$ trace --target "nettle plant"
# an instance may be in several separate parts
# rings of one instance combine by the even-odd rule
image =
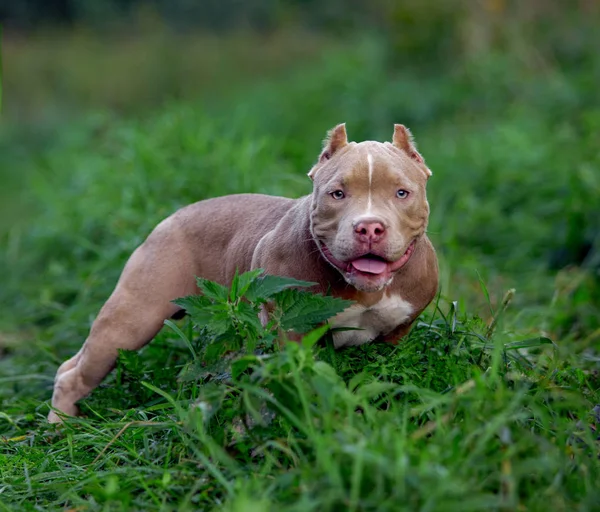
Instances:
[[[240,275],[236,273],[230,288],[202,278],[196,278],[201,293],[177,299],[173,301],[187,312],[199,336],[193,343],[172,321],[165,321],[184,341],[192,353],[194,359],[183,371],[180,378],[184,380],[202,380],[210,375],[227,372],[235,379],[250,366],[276,352],[285,342],[288,331],[303,334],[302,347],[310,348],[329,331],[329,325],[323,322],[350,306],[354,302],[325,295],[315,294],[302,289],[312,287],[315,283],[265,274],[261,268]],[[261,318],[268,319],[264,324]]]
[[[532,370],[521,362],[517,349],[537,347],[550,341],[542,338],[528,339],[509,343],[491,339],[500,309],[483,335],[484,326],[461,322],[457,316],[457,305],[453,303],[449,313],[427,323],[419,322],[413,333],[401,346],[356,347],[346,350],[344,357],[335,355],[330,337],[323,350],[312,350],[321,338],[328,338],[332,330],[325,321],[351,305],[352,301],[312,293],[306,290],[314,284],[285,277],[266,275],[259,269],[235,276],[230,288],[201,278],[197,280],[200,294],[174,300],[189,314],[188,334],[170,319],[165,322],[183,341],[193,355],[179,373],[177,386],[171,379],[163,383],[155,372],[153,383],[141,382],[146,392],[155,393],[168,400],[166,405],[185,425],[192,426],[189,434],[214,456],[219,447],[236,445],[247,441],[246,435],[267,442],[274,434],[287,436],[291,429],[301,436],[310,436],[313,428],[323,428],[323,421],[333,433],[341,418],[346,422],[355,423],[357,411],[376,422],[376,416],[396,406],[410,404],[419,418],[417,424],[435,419],[437,410],[449,408],[455,397],[449,390],[460,389],[463,383],[484,374],[499,378],[511,368],[526,372]],[[288,331],[304,334],[301,343],[285,343]],[[261,310],[267,306],[270,312],[265,323],[261,322]],[[133,362],[124,359],[125,369],[130,370]],[[195,452],[200,447],[193,441],[190,445]],[[178,387],[174,396],[166,390]]]
[[[199,429],[222,442],[235,430],[234,420],[239,417],[244,422],[251,421],[255,427],[266,426],[265,422],[273,412],[302,430],[312,414],[307,407],[307,396],[314,392],[314,386],[328,390],[336,388],[347,390],[341,378],[327,362],[318,360],[311,349],[321,338],[329,336],[330,327],[325,321],[350,306],[354,302],[325,295],[314,294],[306,290],[315,283],[264,274],[263,270],[257,269],[240,275],[236,274],[230,288],[202,278],[196,278],[201,294],[175,299],[175,303],[185,309],[193,326],[193,332],[187,335],[173,322],[167,319],[166,324],[177,333],[192,353],[192,360],[185,365],[179,376],[180,384],[192,386],[195,400],[188,406],[176,401],[162,390],[146,382],[144,386],[163,396],[178,410],[179,416],[204,426]],[[286,334],[289,330],[304,335],[301,343],[286,343]],[[264,310],[267,305],[269,310],[268,321],[263,324]]]
[[[312,293],[306,290],[316,284],[287,277],[265,275],[261,268],[240,275],[236,273],[230,288],[202,278],[196,278],[201,294],[179,298],[174,301],[188,313],[194,331],[186,335],[169,319],[165,323],[175,331],[188,347],[193,357],[184,367],[178,379],[183,382],[237,382],[242,374],[249,374],[275,360],[287,361],[289,357],[320,363],[319,359],[336,365],[330,327],[325,321],[352,305],[353,301]],[[464,323],[457,318],[457,305],[454,301],[446,315],[435,305],[440,317],[430,322],[418,322],[416,328],[417,334],[404,343],[407,353],[414,353],[420,358],[425,358],[430,366],[431,350],[435,349],[446,367],[453,354],[458,361],[485,369],[492,363],[493,354],[500,358],[505,371],[514,365],[531,369],[531,364],[518,350],[524,348],[529,349],[552,343],[548,338],[537,337],[508,342],[492,340],[497,321],[510,301],[506,299],[488,327],[470,322]],[[315,358],[312,349],[319,340],[325,337],[327,352]],[[286,334],[291,331],[304,335],[301,343],[286,343]],[[269,311],[267,323],[261,322],[267,306]],[[398,365],[398,358],[393,358],[389,364]],[[395,371],[407,372],[405,365]],[[412,344],[423,345],[420,349],[411,346],[410,339]]]

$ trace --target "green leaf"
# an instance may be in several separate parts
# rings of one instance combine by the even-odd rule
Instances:
[[[172,302],[184,308],[189,314],[194,324],[201,326],[205,326],[214,333],[218,334],[225,331],[232,325],[227,304],[219,303],[215,303],[205,296],[198,295],[176,299]]]
[[[491,302],[488,290],[486,285],[481,275],[477,269],[476,273],[481,287],[483,292],[492,317],[493,317],[495,313],[494,313]]]
[[[347,386],[350,391],[353,391],[357,389],[359,385],[361,385],[365,382],[374,378],[366,372],[360,372],[352,377],[348,383]]]
[[[310,287],[315,285],[318,283],[297,280],[292,278],[279,276],[265,275],[254,279],[249,285],[245,294],[244,293],[245,298],[251,302],[261,301],[265,301],[281,291],[294,287]]]
[[[227,348],[224,344],[212,343],[207,348],[203,360],[197,360],[185,366],[178,376],[179,382],[204,381],[210,378],[210,380],[219,381],[227,380],[229,377],[229,372],[231,368],[231,359],[224,357]]]
[[[175,399],[168,393],[154,385],[147,382],[142,381],[141,384],[145,387],[158,394],[167,400],[173,407],[175,409],[179,412],[183,411]]]
[[[259,307],[255,305],[245,302],[240,302],[236,310],[236,315],[239,320],[246,324],[248,324],[255,328],[255,329],[260,330],[262,327],[259,316]]]
[[[208,323],[207,321],[206,327],[210,330],[217,335],[222,335],[228,332],[233,332],[233,322],[228,310],[224,310],[218,311],[214,308],[211,313],[209,307],[206,311],[210,313],[210,319]]]
[[[237,283],[235,298],[244,297],[249,288],[257,279],[264,271],[263,269],[255,269],[244,273],[238,276]]]
[[[301,333],[306,332],[311,329],[352,305],[354,301],[344,300],[339,298],[306,292],[293,289],[289,289],[280,293],[275,297],[275,301],[281,312],[280,319],[280,326],[285,330],[292,330]]]
[[[209,299],[201,295],[190,295],[188,296],[182,297],[172,300],[174,304],[178,305],[187,311],[188,314],[192,315],[195,313],[203,311],[206,307],[210,305],[211,303]]]
[[[308,349],[310,349],[328,332],[330,328],[330,324],[325,324],[311,331],[305,335],[302,339],[302,346]]]
[[[238,269],[236,268],[234,276],[230,287],[229,298],[230,301],[233,302],[236,300],[238,287],[239,279]]]
[[[215,301],[220,302],[228,302],[229,292],[228,288],[217,283],[197,276],[196,280],[198,286],[203,293],[203,295]]]
[[[323,361],[316,361],[314,364],[314,369],[315,373],[324,376],[333,384],[339,384],[342,389],[346,387],[343,380],[340,376],[332,366]]]
[[[204,353],[205,364],[205,368],[210,369],[211,366],[223,364],[225,362],[223,358],[226,351],[232,347],[227,347],[227,342],[226,335],[220,335],[222,336],[217,336],[213,342],[207,345],[206,349]],[[220,371],[223,369],[219,366]]]
[[[181,330],[172,320],[168,319],[164,321],[164,324],[171,328],[182,340],[190,351],[194,359],[196,359],[197,355],[189,339]]]
[[[238,359],[232,363],[231,368],[231,372],[233,379],[237,379],[239,377],[252,365],[258,362],[259,360],[256,356],[252,355],[247,355]]]

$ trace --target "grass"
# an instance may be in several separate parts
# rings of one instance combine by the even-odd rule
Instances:
[[[583,68],[557,61],[535,72],[513,54],[492,53],[439,75],[391,69],[385,45],[371,38],[353,42],[346,51],[334,48],[288,73],[215,100],[173,101],[151,112],[126,116],[96,112],[52,130],[5,129],[0,140],[1,167],[5,181],[3,247],[0,257],[0,348],[0,510],[46,510],[434,510],[597,510],[600,497],[596,405],[600,403],[598,249],[600,180],[596,142],[600,111],[594,104],[598,57]],[[346,120],[351,139],[390,139],[394,121],[411,127],[434,174],[428,191],[432,210],[429,232],[441,258],[441,294],[399,347],[371,345],[334,352],[329,346],[269,348],[238,374],[203,365],[211,334],[186,319],[177,324],[181,332],[167,328],[139,354],[122,353],[117,370],[82,405],[84,415],[58,428],[45,423],[55,368],[80,346],[96,313],[114,285],[126,258],[158,221],[180,206],[207,197],[245,191],[297,196],[311,191],[306,175],[327,128]],[[512,287],[517,291],[505,309],[501,300]]]

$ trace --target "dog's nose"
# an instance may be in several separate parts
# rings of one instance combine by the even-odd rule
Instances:
[[[385,234],[386,229],[382,222],[375,220],[364,220],[355,224],[355,232],[358,237],[361,241],[371,241],[371,242],[380,240]]]

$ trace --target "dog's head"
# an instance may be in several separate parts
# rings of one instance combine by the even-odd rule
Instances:
[[[308,174],[314,183],[311,213],[311,232],[324,258],[343,275],[347,282],[359,290],[369,292],[381,290],[391,282],[395,273],[408,262],[420,237],[425,233],[429,215],[429,207],[426,196],[426,184],[431,173],[415,146],[409,130],[401,124],[395,124],[392,144],[367,141],[359,143],[348,142],[345,125],[341,124],[330,131],[318,161]]]

